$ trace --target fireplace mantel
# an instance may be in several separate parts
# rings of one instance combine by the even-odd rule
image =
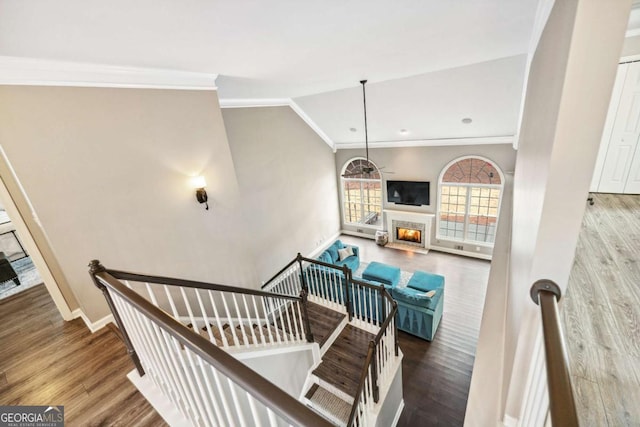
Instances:
[[[435,217],[434,214],[421,213],[395,210],[386,210],[385,208],[384,212],[386,220],[385,225],[389,235],[389,242],[396,242],[396,234],[393,225],[393,221],[403,221],[421,224],[424,224],[425,227],[422,240],[424,249],[429,249],[431,236],[432,223]]]

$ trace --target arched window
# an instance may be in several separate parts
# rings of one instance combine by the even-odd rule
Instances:
[[[439,179],[439,194],[437,234],[438,238],[493,245],[495,237],[504,179],[501,171],[490,161],[484,158],[467,156],[454,160],[443,169]]]
[[[345,224],[355,224],[361,226],[370,226],[378,228],[382,226],[382,183],[381,174],[376,165],[369,161],[363,158],[355,158],[347,162],[343,168],[341,175],[343,218]],[[362,171],[372,170],[369,173]]]

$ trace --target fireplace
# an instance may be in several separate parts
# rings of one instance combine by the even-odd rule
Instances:
[[[428,250],[430,245],[432,225],[431,225],[436,215],[418,212],[411,212],[392,210],[384,210],[386,229],[388,232],[389,243],[398,245],[403,249],[413,250],[412,248],[417,250],[421,249]]]
[[[401,227],[396,227],[396,240],[409,242],[414,243],[422,244],[422,231],[417,229]]]
[[[408,221],[392,220],[392,224],[391,233],[393,237],[393,241],[399,243],[412,246],[424,248],[427,237],[425,233],[426,231],[426,227],[424,223]]]

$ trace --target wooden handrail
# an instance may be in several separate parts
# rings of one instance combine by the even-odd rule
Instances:
[[[368,374],[368,369],[373,357],[375,350],[375,346],[372,340],[369,344],[368,350],[364,365],[364,369],[362,371],[359,383],[354,399],[354,403],[346,426],[348,427],[352,426],[357,411],[359,400],[359,396],[363,393],[364,384]]]
[[[299,260],[295,258],[268,280],[261,286],[261,289],[264,289],[266,287],[279,276],[289,268],[295,263]]]
[[[190,280],[157,276],[153,276],[110,269],[106,269],[107,272],[117,279],[168,285],[178,286],[210,290],[214,291],[229,292],[273,298],[277,298],[300,301],[300,297],[246,288],[237,287],[228,285],[215,284]]]
[[[576,427],[579,425],[568,366],[568,362],[565,344],[559,318],[557,303],[561,297],[561,291],[558,285],[550,280],[538,280],[531,287],[530,295],[534,302],[540,306],[544,341],[549,398],[549,402],[552,424],[556,426]]]
[[[190,330],[159,308],[150,303],[144,298],[124,285],[114,276],[105,270],[92,273],[101,284],[108,287],[123,298],[136,309],[196,354],[213,367],[289,423],[296,425],[327,427],[333,425],[275,385],[206,339]]]

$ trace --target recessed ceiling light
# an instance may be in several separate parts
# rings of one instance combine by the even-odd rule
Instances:
[[[400,132],[400,134],[405,135],[409,133],[410,132],[406,129],[401,129]]]
[[[472,119],[468,117],[461,120],[463,122],[461,123],[468,124],[472,123]]]
[[[352,127],[349,129],[351,132],[355,132],[358,130],[356,128]]]

